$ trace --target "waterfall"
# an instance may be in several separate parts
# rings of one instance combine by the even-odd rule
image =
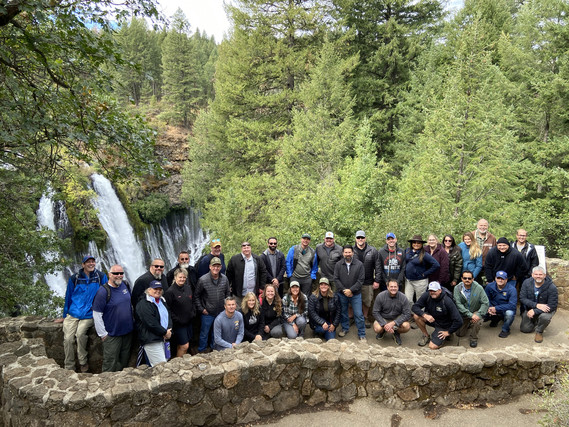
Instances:
[[[52,231],[57,231],[55,216],[54,203],[52,200],[53,191],[49,187],[47,193],[41,196],[37,212],[38,224],[38,229],[44,228],[44,227]],[[47,284],[57,295],[64,296],[67,282],[64,276],[63,272],[54,272],[44,276]],[[59,253],[49,251],[44,254],[45,260],[49,262],[53,261],[59,258]]]
[[[113,264],[119,264],[125,268],[125,278],[132,285],[137,278],[146,272],[153,258],[162,258],[168,270],[177,263],[178,253],[182,250],[190,251],[191,263],[195,264],[207,242],[208,237],[201,229],[199,223],[199,214],[190,209],[171,211],[160,223],[147,227],[144,234],[144,239],[140,241],[136,238],[125,211],[110,182],[104,177],[95,173],[91,177],[93,188],[97,195],[91,202],[97,210],[99,220],[108,237],[107,244],[103,247],[98,247],[94,241],[89,242],[87,252],[70,255],[75,261],[75,265],[66,266],[65,270],[45,277],[48,284],[58,295],[64,295],[68,278],[80,269],[83,255],[90,254],[96,258],[97,268],[106,272]],[[62,202],[52,202],[50,193],[41,198],[37,213],[39,225],[57,231],[60,236],[72,234],[70,224]],[[60,254],[45,254],[47,260],[56,259]]]
[[[126,276],[131,284],[148,269],[144,261],[144,253],[141,245],[136,238],[132,227],[129,222],[128,217],[109,180],[99,174],[96,173],[91,176],[93,187],[98,196],[90,201],[98,211],[98,218],[103,228],[106,232],[111,246],[106,252],[107,261],[104,263],[108,269],[115,263],[120,264],[124,268]]]

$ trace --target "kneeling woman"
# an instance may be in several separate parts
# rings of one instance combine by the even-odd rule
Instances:
[[[282,301],[283,305],[283,324],[285,332],[288,338],[293,339],[299,336],[303,337],[307,321],[307,298],[300,290],[300,284],[296,281],[291,281],[288,293],[284,296]]]
[[[170,339],[172,332],[172,321],[167,308],[162,297],[162,285],[160,281],[156,280],[151,282],[149,287],[145,292],[145,297],[140,299],[136,307],[136,311],[138,319],[137,325],[140,344],[144,349],[149,363],[151,367],[159,363],[167,361],[165,349],[165,341]]]
[[[270,284],[266,284],[263,295],[264,297],[260,308],[261,314],[261,326],[262,336],[264,340],[271,338],[282,338],[283,334],[282,321],[282,302],[278,293],[274,285]]]
[[[323,335],[326,341],[335,338],[335,331],[340,321],[341,309],[338,297],[334,294],[330,288],[329,280],[326,278],[320,278],[319,289],[310,295],[308,302],[308,312],[310,321],[310,325],[316,334]]]
[[[261,326],[262,326],[260,306],[258,300],[253,292],[248,292],[243,298],[241,306],[241,311],[243,315],[244,331],[244,336],[243,341],[253,342],[253,340],[262,340],[262,331]]]
[[[183,268],[175,269],[174,276],[174,282],[165,293],[164,297],[169,308],[173,323],[173,332],[177,347],[176,357],[181,357],[186,354],[189,347],[189,343],[192,337],[192,321],[195,316],[195,309],[191,285],[186,283],[188,276],[187,270]]]

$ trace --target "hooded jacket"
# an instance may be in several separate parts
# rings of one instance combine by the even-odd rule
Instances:
[[[508,275],[508,281],[512,279],[514,276],[518,279],[523,279],[527,273],[527,265],[523,255],[517,251],[515,251],[508,245],[506,252],[500,252],[497,246],[489,251],[484,264],[485,273],[487,280],[491,280],[495,279],[495,274],[499,271],[505,271]]]
[[[436,325],[451,334],[457,331],[462,326],[463,322],[462,317],[457,307],[452,298],[452,294],[445,288],[443,288],[439,298],[432,298],[427,290],[412,307],[412,311],[415,315],[421,316],[426,313],[432,316],[435,320]]]
[[[386,288],[388,280],[392,279],[397,280],[401,288],[404,283],[405,277],[405,251],[396,245],[395,250],[391,252],[387,244],[378,251],[378,256],[377,269],[380,273],[380,284],[382,289]]]

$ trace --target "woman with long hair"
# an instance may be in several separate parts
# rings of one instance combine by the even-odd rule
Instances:
[[[243,298],[241,305],[241,311],[243,315],[244,327],[244,341],[252,342],[255,340],[262,340],[261,315],[260,305],[258,300],[253,292],[248,292]]]
[[[463,263],[462,252],[461,248],[457,245],[453,236],[448,234],[443,237],[443,248],[447,253],[449,257],[449,280],[447,283],[443,283],[443,285],[452,291],[456,285],[456,284],[460,283]]]
[[[433,234],[428,236],[427,243],[424,247],[425,251],[433,257],[439,263],[440,267],[438,270],[429,275],[429,283],[432,281],[437,281],[442,284],[443,283],[449,283],[449,260],[448,253],[444,250],[442,245],[439,241],[437,236]]]
[[[323,335],[326,341],[335,338],[335,331],[340,322],[341,308],[339,300],[330,287],[329,280],[324,277],[320,279],[319,287],[310,296],[308,302],[308,310],[311,328],[315,331],[316,334]]]
[[[472,232],[467,232],[463,234],[463,241],[458,245],[461,249],[463,262],[462,270],[463,272],[467,270],[472,272],[475,279],[476,279],[482,270],[482,251],[479,245]]]
[[[307,308],[307,298],[300,290],[300,285],[298,281],[291,281],[289,291],[283,298],[282,302],[283,308],[282,313],[283,323],[283,327],[288,338],[293,339],[304,335],[304,330],[306,326],[308,313]]]
[[[425,252],[423,245],[428,242],[423,240],[421,235],[415,235],[407,241],[410,243],[411,247],[406,250],[405,259],[406,259],[405,274],[405,295],[412,305],[414,296],[418,300],[427,289],[429,281],[429,276],[440,268],[440,264],[429,254]]]
[[[260,309],[261,314],[260,327],[263,340],[271,338],[282,338],[283,334],[282,321],[282,301],[274,284],[266,284],[263,296],[263,300]]]

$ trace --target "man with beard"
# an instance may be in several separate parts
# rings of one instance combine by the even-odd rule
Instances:
[[[525,280],[522,286],[520,297],[520,301],[525,307],[527,311],[522,314],[522,320],[520,328],[521,332],[526,333],[531,333],[535,331],[535,342],[540,344],[543,340],[543,333],[545,329],[549,324],[556,311],[558,303],[558,291],[551,278],[546,276],[545,271],[542,267],[538,266],[532,270],[532,277]]]
[[[221,269],[220,273],[226,275],[226,265],[224,259],[224,255],[222,252],[222,247],[221,242],[219,238],[215,239],[212,239],[210,243],[210,253],[202,256],[196,263],[197,277],[198,280],[204,275],[210,272],[209,268],[211,259],[215,257],[219,259],[221,263]]]
[[[505,271],[508,276],[508,283],[516,287],[516,279],[523,279],[527,273],[527,265],[523,255],[519,252],[512,249],[509,242],[504,236],[497,240],[497,246],[489,251],[484,266],[486,278],[491,278],[495,277],[498,271]]]
[[[341,305],[341,318],[342,330],[337,334],[342,338],[349,332],[349,319],[348,308],[351,304],[358,332],[358,336],[359,340],[366,340],[365,324],[362,309],[362,298],[361,291],[365,276],[364,266],[360,260],[353,256],[354,253],[352,245],[345,245],[343,248],[343,259],[336,264],[334,278],[337,288],[337,294],[339,297]]]
[[[240,308],[243,297],[249,292],[254,293],[257,298],[264,287],[266,283],[266,269],[265,264],[258,255],[252,253],[250,243],[246,241],[241,243],[241,253],[233,256],[230,260],[227,267],[227,277],[229,281],[232,294]]]
[[[102,372],[113,372],[120,371],[127,366],[130,356],[133,326],[133,312],[131,304],[130,293],[126,284],[123,280],[124,276],[124,269],[119,265],[113,265],[110,270],[110,279],[107,285],[100,286],[93,301],[93,314],[96,331],[102,341],[103,349],[103,359]]]
[[[279,296],[283,298],[283,289],[284,275],[286,271],[286,262],[284,254],[276,248],[278,243],[276,237],[270,237],[267,241],[268,248],[260,255],[265,264],[267,275],[266,281],[274,286],[278,291]]]
[[[364,279],[361,290],[362,308],[366,328],[370,328],[373,321],[372,309],[374,302],[374,290],[379,289],[379,282],[381,274],[378,262],[378,252],[376,248],[367,244],[366,235],[362,229],[356,232],[355,240],[356,244],[353,248],[353,253],[355,258],[362,262],[364,270]]]
[[[320,270],[320,276],[328,279],[330,283],[329,284],[332,290],[335,291],[335,285],[333,281],[334,275],[334,270],[336,263],[342,259],[342,247],[335,243],[334,234],[331,232],[326,232],[324,242],[316,246],[316,253]]]
[[[131,297],[132,306],[135,307],[139,301],[144,295],[144,292],[149,286],[152,281],[157,280],[161,282],[163,291],[167,290],[169,286],[164,271],[165,265],[163,260],[159,258],[155,258],[152,262],[148,271],[141,276],[135,281]]]
[[[477,229],[472,232],[476,239],[479,246],[482,251],[483,261],[483,265],[484,265],[488,252],[494,247],[496,246],[496,240],[495,236],[488,231],[489,225],[488,221],[482,218],[478,221],[477,225]],[[492,280],[495,276],[486,276],[487,280]]]
[[[64,346],[65,360],[64,365],[65,369],[75,370],[75,351],[74,347],[75,339],[77,342],[77,352],[81,372],[85,374],[89,370],[87,349],[88,331],[94,324],[92,306],[95,295],[101,286],[108,282],[107,276],[103,273],[95,268],[96,261],[93,256],[88,255],[83,258],[82,269],[77,273],[70,277],[66,291],[63,314],[63,318],[54,320],[58,323],[63,322]]]
[[[379,293],[374,302],[373,313],[375,320],[373,326],[377,339],[383,339],[385,332],[392,334],[395,343],[399,346],[402,344],[400,334],[410,331],[410,325],[409,321],[412,315],[408,301],[405,295],[399,291],[399,284],[397,279],[390,279],[386,290]]]
[[[186,285],[189,284],[193,292],[195,290],[195,286],[197,282],[197,273],[195,268],[190,265],[190,253],[187,251],[181,251],[178,256],[177,263],[166,275],[167,283],[171,286],[174,281],[174,273],[177,269],[182,268],[186,270],[188,274],[186,282]]]

